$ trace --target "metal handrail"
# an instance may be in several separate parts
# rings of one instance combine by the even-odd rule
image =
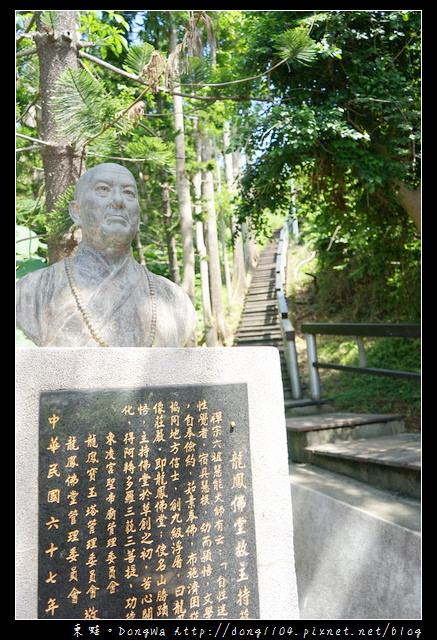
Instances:
[[[306,334],[309,380],[311,396],[315,399],[320,399],[320,381],[318,370],[322,368],[340,370],[355,373],[416,380],[420,380],[421,374],[416,372],[367,367],[366,362],[362,337],[388,337],[421,338],[421,324],[359,323],[304,323],[301,328],[303,333]],[[315,335],[331,335],[356,336],[359,352],[359,366],[340,365],[333,363],[322,363],[317,360],[317,350]]]
[[[402,324],[380,323],[322,323],[312,322],[302,324],[302,331],[305,333],[331,335],[348,335],[365,337],[390,337],[421,338],[421,324]]]
[[[295,340],[295,330],[288,316],[288,309],[284,292],[286,280],[287,262],[287,258],[289,242],[289,232],[291,221],[287,219],[280,231],[277,251],[275,271],[275,287],[278,306],[278,311],[284,349],[284,355],[291,385],[291,391],[294,399],[299,400],[302,396]]]

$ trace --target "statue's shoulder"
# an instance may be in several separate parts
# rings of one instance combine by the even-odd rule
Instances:
[[[45,286],[53,279],[60,268],[59,262],[55,264],[40,268],[25,275],[18,280],[16,285],[18,291],[27,289],[32,290],[43,282]]]
[[[189,298],[180,285],[177,284],[165,277],[148,271],[148,275],[150,278],[153,285],[158,296],[162,296],[176,300],[185,300],[185,298]]]
[[[193,303],[181,286],[166,278],[157,274],[154,274],[149,271],[156,295],[158,306],[166,317],[172,316],[174,320],[184,335],[180,343],[184,345],[195,329],[197,322],[197,315]]]

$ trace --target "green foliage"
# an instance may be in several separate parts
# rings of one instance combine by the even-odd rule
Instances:
[[[414,227],[396,202],[394,179],[416,187],[420,174],[420,11],[281,11],[208,11],[217,41],[216,58],[207,40],[206,23],[199,22],[195,37],[204,37],[203,59],[186,55],[181,79],[184,93],[238,100],[184,101],[186,158],[189,175],[198,170],[193,123],[195,118],[220,143],[224,120],[232,120],[234,131],[231,148],[243,149],[247,155],[241,191],[232,203],[237,206],[237,225],[247,222],[260,236],[272,233],[271,217],[280,220],[291,210],[291,179],[297,188],[297,212],[305,241],[317,251],[316,267],[311,267],[321,303],[317,319],[334,319],[347,312],[349,320],[416,320],[420,312],[420,242]],[[53,105],[61,129],[71,135],[78,146],[87,142],[87,167],[110,158],[123,159],[138,179],[142,215],[141,238],[145,258],[160,273],[167,274],[167,261],[162,206],[162,182],[169,182],[174,213],[173,228],[181,252],[180,232],[177,227],[174,161],[174,135],[171,96],[150,90],[134,105],[145,86],[82,59],[87,68],[65,73],[57,85]],[[180,43],[188,30],[187,11],[78,11],[83,39],[94,45],[83,49],[139,77],[157,50],[168,56],[168,28],[173,21]],[[50,220],[42,208],[43,189],[41,153],[33,148],[17,155],[17,222],[49,238],[70,224],[67,207],[70,194],[63,194]],[[17,58],[17,108],[19,132],[38,139],[37,118],[38,80],[37,55]],[[32,13],[18,12],[19,34],[29,26]],[[230,220],[229,198],[216,199],[223,215]],[[54,29],[57,13],[49,10],[44,18],[47,29]],[[34,47],[30,37],[20,39],[19,50]],[[38,258],[43,258],[44,246],[38,247]],[[19,138],[17,147],[31,146]],[[223,170],[221,160],[211,168]]]
[[[135,137],[135,139],[126,143],[126,153],[128,157],[141,159],[150,166],[156,168],[160,166],[172,166],[174,159],[174,150],[164,141],[159,137],[143,136]]]
[[[111,52],[118,56],[128,49],[128,43],[123,33],[129,29],[129,25],[121,14],[113,11],[105,11],[101,12],[89,11],[81,11],[79,17],[81,28],[89,40],[99,51],[102,58],[106,59]],[[97,13],[102,13],[100,18]],[[117,24],[110,24],[113,22]]]
[[[119,104],[115,99],[108,99],[103,83],[91,75],[84,69],[67,69],[58,79],[52,100],[52,104],[58,124],[65,134],[73,137],[76,143],[82,143],[99,133],[105,122],[114,118],[116,109]]]
[[[53,31],[55,30],[58,18],[57,13],[57,11],[53,10],[46,10],[41,13],[41,23],[50,30]]]
[[[324,370],[321,374],[321,382],[324,395],[335,398],[335,406],[337,410],[374,413],[399,413],[405,416],[406,430],[415,431],[420,430],[420,382],[411,380]],[[364,339],[368,367],[421,372],[421,349],[419,340],[412,339],[390,338]],[[358,364],[356,344],[337,337],[319,337],[318,342],[318,359],[322,362],[332,362],[354,366]]]
[[[35,233],[31,230],[22,226],[16,225],[16,275],[17,279],[22,277],[32,271],[45,267],[47,265],[44,259],[38,255],[39,250],[44,247],[43,245]]]
[[[275,99],[268,107],[253,106],[242,114],[240,141],[251,159],[243,176],[238,211],[239,221],[247,220],[256,230],[264,229],[264,211],[290,212],[291,208],[291,179],[297,188],[297,212],[305,242],[317,251],[317,267],[313,272],[320,301],[317,320],[334,320],[347,311],[347,320],[390,320],[417,321],[420,316],[420,241],[415,226],[398,204],[396,180],[415,188],[420,176],[420,11],[367,11],[288,12],[263,12],[263,16],[248,15],[253,30],[245,58],[261,66],[271,57],[272,44],[298,28],[309,30],[318,52],[309,65],[280,66],[272,72],[268,90]]]
[[[61,236],[68,231],[68,230],[72,225],[72,220],[69,213],[69,205],[74,196],[74,185],[71,185],[64,193],[60,195],[53,208],[46,219],[46,235],[47,239],[55,239]]]
[[[279,54],[282,59],[289,59],[297,61],[303,64],[308,64],[314,61],[318,51],[317,44],[308,36],[308,30],[302,27],[293,29],[289,29],[280,34],[276,38],[276,46]]]
[[[130,46],[127,55],[123,64],[123,68],[127,71],[135,74],[139,76],[144,68],[149,62],[154,49],[154,47],[148,43],[144,43],[141,45],[134,45]]]

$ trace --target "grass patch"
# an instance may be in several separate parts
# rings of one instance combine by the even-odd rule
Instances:
[[[334,398],[334,405],[337,410],[370,413],[398,413],[405,416],[405,424],[408,431],[420,431],[420,381],[393,378],[337,371],[319,370],[323,395]],[[405,371],[420,371],[420,341],[413,339],[409,340],[399,338],[364,339],[368,366],[378,368],[393,369]],[[358,364],[358,352],[356,343],[333,336],[319,336],[318,341],[318,359],[322,362],[334,362],[340,364],[354,366]]]
[[[347,298],[343,299],[343,304],[333,305],[331,299],[325,298],[325,289],[317,286],[320,279],[318,272],[317,258],[304,246],[291,246],[288,267],[289,294],[288,298],[289,312],[296,330],[299,364],[303,383],[307,382],[306,346],[300,326],[306,322],[415,322],[402,316],[396,317],[391,315],[387,319],[387,313],[381,305],[384,297],[381,292],[370,301],[360,288],[348,292]],[[338,411],[373,413],[398,413],[404,415],[407,431],[420,431],[421,419],[421,386],[419,381],[400,379],[330,370],[319,370],[323,397],[333,397],[333,408]],[[421,340],[398,338],[363,338],[368,367],[417,372],[421,371]],[[354,366],[358,366],[358,348],[355,338],[340,336],[316,336],[318,361]],[[340,303],[340,282],[337,288]]]

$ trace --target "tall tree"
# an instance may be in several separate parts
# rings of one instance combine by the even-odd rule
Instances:
[[[173,81],[172,90],[175,136],[176,168],[176,178],[183,249],[183,269],[182,286],[194,303],[195,297],[195,269],[192,208],[190,187],[186,171],[185,128],[182,97],[180,95],[180,86],[177,81]],[[177,48],[176,27],[173,19],[171,19],[169,33],[169,50],[171,55],[176,56]]]
[[[202,160],[204,167],[202,178],[202,186],[203,204],[206,214],[206,235],[209,260],[210,289],[212,308],[212,312],[217,328],[217,336],[219,344],[224,345],[229,338],[229,331],[226,323],[223,299],[223,291],[220,258],[218,235],[217,215],[215,203],[214,184],[213,174],[211,165],[212,159],[211,143],[208,135],[206,132],[202,138]]]
[[[247,214],[255,202],[273,209],[282,204],[287,209],[290,205],[290,175],[298,170],[312,176],[312,180],[325,195],[325,205],[347,210],[345,193],[355,192],[353,208],[368,216],[370,211],[390,210],[392,215],[403,205],[416,224],[418,219],[413,207],[420,181],[420,11],[349,11],[306,12],[264,12],[263,16],[248,15],[252,35],[247,58],[251,65],[268,66],[275,49],[282,58],[293,44],[289,37],[297,29],[311,33],[317,57],[310,66],[291,61],[289,67],[281,65],[271,73],[271,82],[257,85],[260,91],[275,98],[276,103],[264,111],[263,119],[253,111],[246,120],[248,146],[258,152],[245,178],[244,205]]]
[[[79,69],[78,53],[79,45],[77,38],[77,21],[76,10],[65,11],[35,11],[37,30],[34,37],[39,60],[40,104],[41,112],[39,137],[43,143],[41,147],[44,171],[45,187],[45,207],[48,214],[53,210],[58,199],[66,192],[67,188],[75,183],[84,167],[81,148],[74,145],[74,138],[59,130],[51,103],[56,82],[67,69]],[[65,252],[69,253],[76,243],[71,233],[66,233],[62,241],[58,238],[49,240],[49,262],[55,262],[64,256]]]

